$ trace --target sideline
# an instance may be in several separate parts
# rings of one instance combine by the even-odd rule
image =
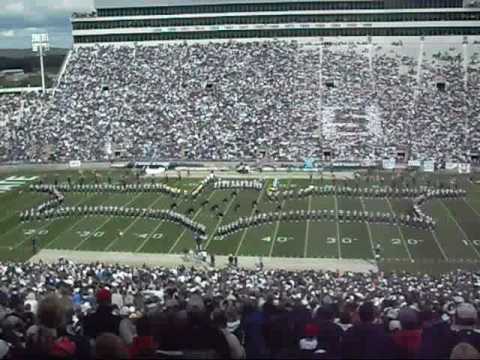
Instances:
[[[77,263],[83,263],[100,262],[110,264],[120,264],[138,266],[158,266],[173,267],[181,265],[192,266],[192,263],[185,261],[183,255],[175,254],[154,254],[144,253],[122,252],[82,251],[78,251],[59,249],[43,249],[34,256],[28,261],[33,263],[41,261],[49,263],[57,262],[59,258],[67,259]],[[262,257],[264,269],[280,269],[293,271],[308,270],[339,271],[343,272],[348,271],[366,273],[372,271],[377,272],[379,267],[363,259],[348,259],[302,258]],[[246,256],[239,256],[238,260],[240,268],[255,269],[260,257]],[[227,266],[228,262],[228,256],[215,256],[216,260],[217,268],[223,268]]]

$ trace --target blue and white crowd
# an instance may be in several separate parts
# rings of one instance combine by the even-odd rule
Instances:
[[[465,53],[461,44],[451,47],[440,45],[421,54],[420,45],[403,44],[389,45],[348,43],[316,45],[276,40],[267,42],[236,42],[123,47],[101,46],[74,49],[60,82],[53,95],[0,96],[0,160],[38,161],[43,160],[107,160],[119,154],[132,159],[157,158],[183,158],[199,160],[239,160],[265,158],[275,161],[300,160],[311,157],[323,157],[326,150],[336,159],[383,159],[404,150],[411,159],[434,159],[438,161],[468,162],[468,151],[478,151],[480,143],[480,99],[473,95],[480,91],[480,63],[478,46],[469,44]],[[445,90],[436,88],[438,84],[445,84]]]
[[[61,259],[56,263],[0,263],[0,359],[34,358],[99,359],[157,358],[161,359],[204,358],[270,358],[274,359],[297,358],[337,359],[398,358],[475,359],[479,358],[480,338],[478,311],[480,304],[480,278],[474,273],[457,271],[437,276],[428,275],[336,272],[268,270],[246,270],[233,265],[222,268],[197,269],[191,268],[133,267],[98,263],[77,264]]]

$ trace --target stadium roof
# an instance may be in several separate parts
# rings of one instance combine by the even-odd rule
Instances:
[[[110,8],[139,7],[166,6],[182,6],[205,5],[230,4],[247,3],[268,3],[291,2],[295,2],[291,0],[95,0],[95,9]],[[332,1],[330,0],[301,0],[304,2]],[[334,0],[337,1],[370,1],[368,0]],[[374,0],[369,0],[373,2]]]

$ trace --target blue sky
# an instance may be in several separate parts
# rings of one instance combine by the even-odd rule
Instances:
[[[70,47],[72,43],[71,28],[69,18],[72,12],[79,11],[89,11],[93,10],[93,0],[0,0],[0,48],[31,48],[31,34],[38,32],[46,32],[49,34],[50,44],[53,47]]]

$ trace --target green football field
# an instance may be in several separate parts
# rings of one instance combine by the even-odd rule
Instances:
[[[278,204],[267,200],[264,193],[273,180],[268,180],[262,192],[240,191],[237,197],[231,197],[231,191],[206,191],[195,200],[174,200],[168,196],[148,193],[114,194],[66,193],[66,204],[74,206],[83,205],[110,205],[147,208],[169,209],[172,202],[177,202],[176,211],[185,213],[192,207],[194,220],[207,226],[209,237],[205,244],[208,252],[220,255],[279,257],[316,258],[366,259],[374,262],[374,246],[381,244],[382,258],[378,264],[383,271],[402,270],[436,273],[458,268],[477,269],[480,264],[480,185],[474,185],[467,176],[454,176],[458,186],[469,191],[466,199],[432,200],[424,206],[437,222],[435,231],[387,225],[352,222],[278,222],[243,230],[221,240],[214,238],[213,234],[219,226],[253,214],[252,201],[257,201],[260,212],[276,211]],[[194,247],[193,235],[178,225],[139,218],[96,216],[75,217],[25,223],[19,222],[18,211],[40,204],[48,195],[28,192],[28,184],[41,179],[44,183],[85,181],[85,183],[150,181],[122,169],[103,173],[68,171],[41,173],[13,173],[0,175],[0,239],[0,260],[25,260],[32,256],[32,238],[37,239],[39,248],[140,253],[179,253]],[[412,201],[407,199],[363,198],[333,196],[313,197],[284,201],[282,210],[299,209],[326,209],[379,211],[400,214],[411,209]],[[391,173],[371,174],[369,181],[365,175],[359,180],[346,180],[347,185],[373,186],[398,184],[409,185],[429,184],[436,187],[448,185],[453,177],[448,175],[435,175],[416,173],[395,180]],[[310,179],[279,179],[280,187],[300,188],[310,184],[323,185],[331,183],[316,174]],[[161,178],[153,180],[192,191],[202,178]],[[209,208],[217,203],[224,215],[221,219]],[[203,208],[199,205],[207,198],[210,204]],[[4,184],[16,184],[10,188]],[[34,181],[30,176],[38,177]]]

